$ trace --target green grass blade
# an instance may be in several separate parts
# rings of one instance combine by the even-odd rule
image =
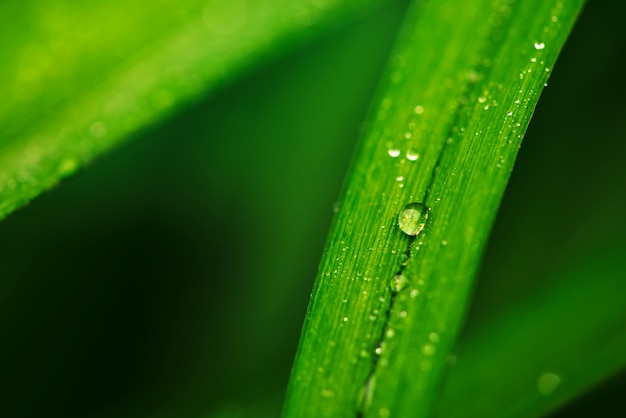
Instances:
[[[519,147],[537,100],[583,2],[537,1],[485,1],[418,2],[407,17],[360,148],[353,163],[323,257],[307,313],[287,395],[284,417],[385,416],[428,417],[441,381],[449,351],[456,336],[479,261]],[[398,230],[397,215],[407,203],[421,201],[431,208],[425,230],[414,240]]]
[[[135,0],[79,3],[61,0],[48,2],[33,0],[22,2],[6,2],[0,5],[0,54],[3,64],[0,71],[0,219],[78,169],[93,158],[131,136],[143,127],[172,113],[178,108],[231,79],[264,56],[280,53],[287,45],[380,4],[379,0],[264,1],[242,0],[229,2],[193,0],[185,3],[163,0],[148,3]]]
[[[623,247],[612,249],[564,272],[557,279],[544,278],[549,285],[531,295],[533,300],[523,300],[513,306],[496,309],[461,339],[455,353],[458,360],[450,370],[438,405],[436,417],[465,417],[492,416],[494,410],[501,417],[518,417],[541,416],[566,402],[615,373],[626,365],[626,335],[623,331],[623,320],[626,316],[626,306],[623,302],[626,286],[623,276],[626,266]]]

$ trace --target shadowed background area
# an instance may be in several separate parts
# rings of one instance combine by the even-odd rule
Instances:
[[[137,135],[134,141],[103,158],[0,223],[0,355],[5,389],[0,414],[5,417],[133,417],[258,417],[278,415],[308,297],[344,173],[405,5],[400,1],[259,70],[234,85]],[[549,275],[586,256],[623,244],[626,230],[626,167],[623,163],[626,130],[620,125],[626,90],[621,72],[626,34],[615,3],[591,2],[562,54],[528,132],[485,259],[467,329],[500,307],[532,294]],[[619,406],[623,380],[617,379],[554,416],[586,416]]]

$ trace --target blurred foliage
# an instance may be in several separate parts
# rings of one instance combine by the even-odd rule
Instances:
[[[331,35],[264,69],[229,89],[140,134],[122,150],[112,154],[0,223],[0,263],[2,270],[0,313],[3,343],[0,356],[12,360],[3,367],[5,380],[13,382],[2,416],[201,416],[222,409],[237,416],[241,404],[264,405],[274,417],[280,408],[307,299],[344,170],[404,8],[400,2],[379,13]]]
[[[278,415],[308,297],[340,184],[362,121],[404,8],[395,3],[376,15],[364,19],[254,73],[241,82],[134,135],[134,141],[96,163],[0,223],[0,351],[5,387],[0,412],[3,417],[210,417],[261,417]],[[489,246],[466,329],[467,334],[508,305],[529,300],[553,275],[577,260],[622,244],[626,226],[624,131],[620,119],[626,109],[622,99],[626,88],[621,72],[626,35],[622,2],[590,2],[555,68],[526,137]],[[620,406],[625,380],[616,379],[554,416],[588,416]],[[580,307],[580,315],[602,301],[600,297]],[[23,27],[18,22],[2,31],[13,36]]]
[[[95,157],[130,137],[140,129],[166,117],[186,105],[258,65],[259,61],[282,54],[288,47],[314,35],[319,35],[340,24],[371,11],[381,4],[381,0],[235,0],[226,2],[211,0],[190,0],[183,2],[160,0],[147,3],[137,0],[90,1],[79,4],[67,0],[28,1],[0,3],[0,57],[3,63],[0,76],[0,219],[72,173]]]

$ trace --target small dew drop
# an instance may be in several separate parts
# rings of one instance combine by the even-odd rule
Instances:
[[[382,418],[389,418],[390,416],[390,410],[387,408],[381,408],[379,411],[379,417]]]
[[[402,274],[398,274],[392,279],[391,286],[391,290],[398,292],[406,288],[409,283],[409,280]]]
[[[411,161],[415,161],[419,158],[419,154],[416,153],[412,150],[408,150],[406,154],[407,159]]]
[[[424,229],[425,223],[428,217],[428,208],[423,204],[416,201],[405,206],[398,216],[398,223],[401,230],[406,234],[410,236],[416,236]]]
[[[347,317],[343,317],[343,322],[348,322],[349,318]]]
[[[486,98],[482,96],[477,99],[479,103],[484,103],[486,102]]]
[[[414,298],[418,296],[419,294],[419,290],[417,289],[412,289],[409,294],[411,298]]]
[[[401,318],[405,319],[407,316],[408,315],[406,311],[403,311],[399,312],[400,319]]]
[[[558,21],[558,17],[555,15],[554,14],[551,18],[551,20],[554,24],[555,23]]]
[[[382,353],[382,347],[378,346],[377,348],[376,346],[375,353],[375,354],[380,356]]]
[[[398,149],[392,148],[388,150],[388,155],[393,158],[395,158],[399,156],[400,154],[400,150]]]
[[[393,338],[394,334],[395,336],[395,331],[394,333],[393,329],[388,329],[386,333],[386,336],[389,338]]]
[[[429,335],[429,341],[433,343],[437,343],[438,342],[440,338],[439,334],[435,332],[431,332]]]
[[[512,116],[513,114],[513,112],[511,111],[507,113],[507,116]]]
[[[420,105],[419,105],[415,107],[414,112],[419,115],[420,115],[424,113],[424,107]]]
[[[535,57],[533,57],[529,60],[534,63],[537,61],[537,58]]]
[[[442,240],[441,244],[442,246],[446,246],[448,245],[448,241],[446,240]]]
[[[537,383],[537,388],[539,392],[542,396],[550,396],[554,392],[561,382],[561,378],[557,374],[548,372],[543,374],[538,378]]]
[[[396,176],[396,181],[400,182],[404,180],[404,177],[402,176],[398,176],[397,178]]]
[[[404,136],[406,139],[410,139],[412,137],[412,133],[407,131],[404,135]]]
[[[543,42],[539,43],[540,42],[535,42],[534,44],[534,48],[538,50],[543,50],[545,48],[545,44]]]
[[[425,344],[422,348],[422,353],[427,356],[431,356],[435,354],[436,350],[435,346],[431,344]]]

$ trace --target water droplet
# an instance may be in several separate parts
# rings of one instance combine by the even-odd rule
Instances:
[[[550,396],[556,389],[560,385],[561,379],[557,374],[548,372],[543,374],[538,378],[537,383],[537,388],[540,394],[544,396]]]
[[[537,58],[535,57],[533,57],[529,60],[534,63],[537,61]]]
[[[513,114],[513,112],[511,111],[507,113],[507,116],[512,116]]]
[[[400,150],[398,149],[392,148],[388,150],[388,155],[393,158],[395,158],[399,156],[400,154]]]
[[[484,103],[486,102],[486,98],[482,96],[481,97],[477,97],[479,98],[477,99],[479,103]]]
[[[435,354],[436,350],[435,346],[431,344],[425,344],[422,348],[422,350],[423,354],[427,356],[431,356]]]
[[[376,347],[375,352],[376,355],[381,355],[383,350],[381,346],[377,346],[379,347]]]
[[[446,240],[442,240],[441,244],[442,246],[446,246],[448,245],[448,241]]]
[[[404,136],[406,139],[410,139],[412,137],[412,133],[410,132],[406,132],[404,135]]]
[[[534,48],[538,50],[541,50],[545,48],[545,44],[543,42],[539,43],[540,42],[535,42],[534,44]]]
[[[348,322],[349,318],[347,317],[343,317],[343,322]]]
[[[406,311],[403,311],[399,312],[399,314],[400,318],[404,318],[403,319],[407,317],[407,315],[408,315]]]
[[[418,296],[419,294],[419,290],[417,289],[412,289],[409,294],[411,298],[414,298]]]
[[[390,416],[390,410],[387,408],[381,408],[379,411],[379,416],[382,418],[389,418]]]
[[[399,274],[392,279],[391,284],[391,290],[398,292],[406,288],[409,283],[409,280],[404,275],[400,274]]]
[[[393,338],[393,337],[395,334],[393,330],[394,329],[388,329],[386,333],[386,336],[389,338]]]
[[[429,341],[433,343],[437,343],[438,342],[440,338],[439,334],[435,332],[431,332],[429,335]]]
[[[406,154],[407,159],[408,159],[411,161],[415,161],[419,158],[419,154],[418,154],[412,150],[408,150]]]
[[[404,180],[404,177],[402,176],[398,176],[397,178],[396,176],[396,181],[400,182]]]
[[[558,17],[555,15],[554,14],[551,18],[551,20],[554,24],[555,23],[558,21]]]
[[[424,113],[424,107],[420,105],[419,105],[415,107],[414,112],[419,115],[420,115]]]
[[[425,223],[428,217],[428,208],[423,204],[416,201],[405,206],[398,216],[398,223],[401,230],[406,234],[412,236],[416,236],[424,229]]]

